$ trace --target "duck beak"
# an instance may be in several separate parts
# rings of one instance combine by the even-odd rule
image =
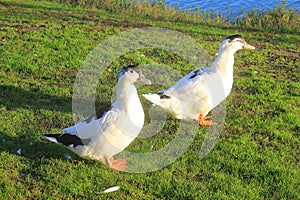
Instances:
[[[242,47],[245,49],[247,49],[254,50],[255,48],[255,47],[247,43],[244,43],[246,44]]]
[[[141,71],[139,73],[139,77],[137,81],[147,85],[151,85],[152,83],[149,79],[145,78],[145,77]]]
[[[140,77],[137,81],[147,85],[151,85],[153,83],[148,79],[147,79],[144,77]]]

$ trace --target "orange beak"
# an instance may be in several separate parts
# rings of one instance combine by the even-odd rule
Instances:
[[[242,47],[245,49],[247,49],[254,50],[255,48],[255,47],[247,43],[244,43],[246,44]]]

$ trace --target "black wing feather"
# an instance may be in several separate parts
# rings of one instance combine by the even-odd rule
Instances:
[[[83,122],[90,123],[92,119],[95,119],[96,120],[102,117],[104,113],[110,111],[112,109],[111,105],[106,105],[104,106],[99,109],[98,110],[95,114],[91,115],[84,120]]]
[[[205,72],[201,69],[196,69],[198,70],[194,70],[194,74],[188,79],[192,79],[199,75],[205,74],[203,73]]]
[[[63,134],[47,134],[44,136],[48,137],[52,138],[51,137],[56,139],[58,143],[60,143],[66,146],[73,145],[73,146],[84,145],[81,139],[78,137],[74,135],[71,135],[67,133]]]

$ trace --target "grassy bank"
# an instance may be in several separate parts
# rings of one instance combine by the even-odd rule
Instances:
[[[142,14],[121,12],[117,14],[112,10],[94,10],[43,1],[7,0],[0,0],[0,163],[0,199],[299,199],[299,138],[300,126],[299,117],[300,105],[299,62],[300,42],[299,32],[295,32],[287,27],[284,31],[275,29],[265,30],[258,27],[243,29],[234,25],[218,24],[209,21],[198,22],[173,19],[162,21],[160,17],[146,16]],[[193,143],[186,153],[171,165],[155,172],[138,174],[122,173],[110,169],[101,163],[80,158],[66,149],[46,142],[42,136],[47,133],[55,133],[65,127],[73,124],[72,113],[72,91],[77,72],[90,51],[102,42],[120,32],[147,26],[167,28],[178,31],[195,39],[214,58],[220,41],[229,35],[242,34],[249,43],[257,47],[257,51],[241,51],[236,54],[235,70],[235,81],[232,92],[227,100],[226,124],[214,149],[202,160],[198,156],[207,128],[199,128]],[[109,103],[115,82],[114,78],[116,70],[126,64],[150,64],[163,63],[170,66],[184,76],[193,67],[179,56],[165,51],[146,49],[142,49],[127,54],[116,60],[109,70],[103,75],[99,89],[99,103]],[[152,145],[155,151],[172,140],[176,120],[168,119],[167,127],[155,136],[147,139],[137,139],[128,149],[147,153]],[[164,87],[158,86],[143,86],[139,91],[152,92]],[[119,191],[107,194],[100,193],[108,188],[117,185],[121,187]],[[143,105],[149,106],[145,100],[141,98]],[[74,160],[82,161],[80,166]]]
[[[300,16],[296,9],[286,7],[286,0],[282,0],[280,4],[276,5],[273,10],[263,10],[253,9],[248,12],[243,11],[241,6],[242,19],[235,16],[233,22],[230,9],[227,14],[223,15],[217,12],[211,11],[202,11],[201,6],[192,10],[179,10],[173,7],[167,7],[164,1],[152,1],[112,0],[92,0],[88,1],[82,0],[49,0],[55,2],[63,2],[69,5],[90,9],[104,9],[108,11],[119,13],[132,14],[157,20],[189,22],[206,24],[218,26],[224,26],[232,28],[257,29],[270,30],[282,32],[300,32],[299,23],[300,25]]]

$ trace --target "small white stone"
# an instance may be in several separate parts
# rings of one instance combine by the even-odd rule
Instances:
[[[18,149],[16,153],[19,155],[21,155],[22,149]]]
[[[64,154],[64,156],[67,160],[71,160],[73,158],[68,154]]]

